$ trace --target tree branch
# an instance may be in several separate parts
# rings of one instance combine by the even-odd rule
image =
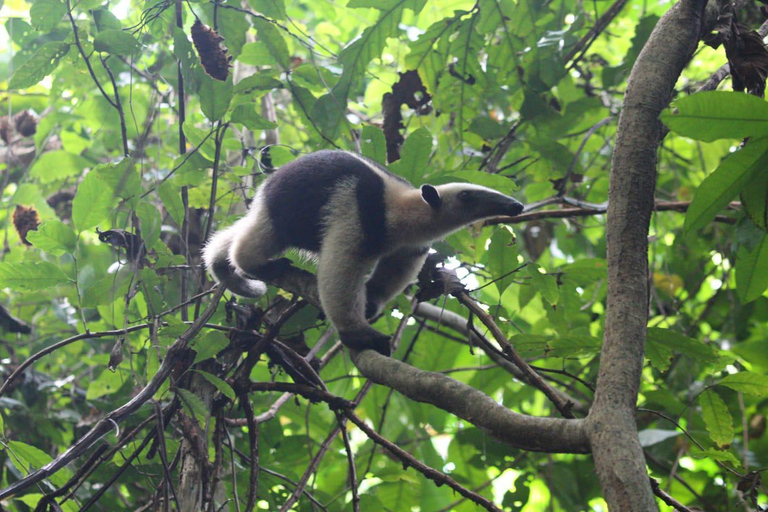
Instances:
[[[110,431],[121,421],[135,412],[145,403],[151,399],[175,367],[191,339],[195,337],[215,311],[225,290],[222,286],[213,297],[205,311],[193,323],[169,348],[166,356],[157,371],[148,384],[127,403],[109,413],[69,448],[46,465],[5,488],[0,490],[0,500],[16,494],[52,475],[83,454],[100,439]]]
[[[633,67],[619,121],[610,179],[606,234],[607,242],[608,290],[604,340],[594,403],[587,419],[588,431],[597,473],[610,510],[643,511],[657,510],[637,432],[635,417],[637,396],[642,368],[648,311],[648,232],[654,203],[657,149],[663,134],[659,114],[669,104],[675,83],[697,46],[706,0],[681,0],[660,19]]]

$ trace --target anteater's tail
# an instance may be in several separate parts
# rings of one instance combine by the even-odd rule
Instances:
[[[231,265],[229,255],[231,246],[236,232],[235,225],[215,233],[210,239],[203,249],[203,258],[205,266],[214,279],[235,294],[243,297],[256,298],[260,297],[266,293],[267,287],[263,282],[245,277],[235,268]]]

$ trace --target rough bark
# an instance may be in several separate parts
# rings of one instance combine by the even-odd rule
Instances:
[[[642,368],[648,309],[648,228],[653,207],[656,176],[657,150],[662,134],[662,125],[658,118],[661,111],[668,106],[675,84],[697,45],[706,0],[682,0],[661,17],[632,70],[618,127],[610,180],[606,235],[607,239],[608,291],[604,341],[597,389],[592,409],[587,419],[588,431],[597,473],[610,510],[631,512],[657,510],[637,433],[635,415],[637,395]]]

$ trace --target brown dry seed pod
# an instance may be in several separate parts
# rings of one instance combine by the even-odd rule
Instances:
[[[33,114],[26,110],[24,110],[14,116],[14,120],[16,131],[24,137],[28,137],[33,135],[36,133],[36,129],[38,122],[38,118]]]
[[[191,29],[191,37],[199,56],[201,64],[208,75],[217,80],[226,81],[229,73],[230,64],[231,58],[228,54],[228,50],[223,43],[224,39],[215,31],[197,19]]]
[[[17,205],[13,214],[12,220],[22,242],[26,245],[31,245],[31,244],[26,237],[29,232],[36,230],[40,223],[38,212],[34,207],[28,207],[20,205]]]

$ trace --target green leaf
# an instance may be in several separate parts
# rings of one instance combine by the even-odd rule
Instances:
[[[38,158],[32,166],[29,172],[31,177],[36,178],[42,183],[49,183],[82,174],[83,170],[91,164],[82,157],[67,152],[62,150],[56,150],[44,153]]]
[[[224,334],[218,331],[210,331],[196,338],[192,348],[196,351],[196,355],[193,364],[215,357],[218,353],[229,345],[230,341]]]
[[[263,14],[268,17],[278,20],[282,20],[286,19],[286,10],[284,0],[248,0],[248,4],[258,12]]]
[[[15,466],[24,474],[42,468],[53,460],[51,456],[34,446],[18,441],[9,441],[7,446],[9,450],[13,455],[9,457]],[[65,485],[72,475],[71,469],[65,468],[49,476],[49,478],[53,484],[59,487]]]
[[[125,199],[132,199],[131,204],[134,206],[142,192],[141,177],[135,164],[131,158],[125,158],[116,163],[100,164],[93,169],[101,180],[111,189],[113,190],[116,196]]]
[[[0,288],[10,288],[17,291],[38,291],[71,281],[63,271],[57,266],[49,262],[41,262],[23,261],[16,263],[0,262]]]
[[[768,287],[768,243],[768,234],[762,232],[762,237],[754,247],[749,247],[744,244],[739,245],[736,258],[736,283],[738,296],[742,303],[747,303],[755,300],[761,296]]]
[[[106,9],[96,9],[92,11],[92,13],[98,31],[113,30],[121,30],[122,25],[119,19],[110,11]]]
[[[697,459],[710,459],[714,461],[729,463],[738,468],[741,467],[741,462],[731,451],[719,450],[714,448],[710,448],[706,450],[699,450],[697,446],[692,445],[690,448],[690,452],[691,456]]]
[[[471,122],[468,131],[475,133],[487,140],[497,139],[502,137],[508,132],[505,128],[497,122],[486,116],[477,116]]]
[[[768,169],[759,169],[755,176],[744,188],[741,193],[741,199],[746,214],[754,224],[764,231],[768,231]]]
[[[30,8],[29,12],[31,23],[36,29],[43,33],[48,32],[55,28],[67,12],[66,4],[61,0],[35,0]]]
[[[88,173],[78,187],[73,203],[72,210],[72,216],[73,222],[77,231],[81,232],[96,226],[106,219],[111,210],[116,206],[115,195],[112,188],[103,180],[99,177],[98,172],[93,172]]]
[[[240,80],[234,87],[234,94],[240,94],[249,95],[257,91],[265,91],[282,88],[283,86],[282,82],[264,73],[260,72]]]
[[[111,395],[119,391],[124,384],[128,374],[120,368],[114,371],[104,368],[99,376],[90,382],[86,392],[86,399],[93,400],[105,396]]]
[[[22,66],[15,70],[10,80],[8,87],[10,89],[23,89],[31,87],[39,82],[55,70],[58,66],[60,59],[68,53],[70,48],[70,44],[62,42],[48,42],[37,49],[34,55],[24,62]]]
[[[288,71],[291,66],[290,54],[286,43],[279,29],[273,24],[261,18],[251,18],[252,25],[257,31],[259,41],[264,45],[283,71]]]
[[[597,283],[598,281],[607,279],[607,267],[606,260],[601,258],[584,258],[563,266],[560,270],[563,274],[563,280],[569,280],[580,286],[586,286]]]
[[[737,196],[750,181],[757,171],[768,166],[768,137],[759,139],[751,139],[744,148],[732,154],[721,163],[716,170],[703,181],[697,190],[685,218],[685,232],[689,233],[709,224],[715,217],[733,198]]]
[[[201,370],[195,370],[218,389],[221,393],[232,401],[236,399],[235,391],[228,383],[215,375]]]
[[[602,345],[602,340],[594,336],[570,334],[564,336],[556,337],[550,340],[549,345],[550,349],[548,355],[556,357],[581,357],[596,354],[600,352]]]
[[[699,397],[699,402],[706,427],[711,439],[717,446],[722,448],[730,445],[734,438],[733,420],[729,411],[723,399],[715,392],[711,390],[705,390]]]
[[[750,137],[760,137],[768,135],[768,125],[765,121],[768,117],[768,104],[764,99],[746,93],[719,91],[706,91],[681,98],[672,105],[672,109],[662,113],[661,119],[672,131],[690,138],[709,142],[719,139],[740,139]]]
[[[492,234],[490,245],[487,252],[488,260],[487,266],[496,281],[496,285],[500,297],[517,276],[511,272],[521,265],[518,260],[518,250],[515,244],[515,237],[506,227],[501,227]]]
[[[257,109],[260,108],[256,105],[251,103],[237,106],[232,113],[231,118],[232,122],[241,124],[252,131],[271,129],[277,128],[276,124],[261,116]]]
[[[686,336],[676,331],[660,328],[652,327],[647,329],[646,348],[646,355],[653,365],[662,372],[668,369],[670,360],[674,353],[678,353],[705,364],[711,364],[717,361],[718,355],[714,348],[695,339]]]
[[[200,83],[198,93],[200,100],[200,107],[206,117],[212,122],[222,119],[227,112],[233,95],[233,88],[231,76],[224,82],[210,78],[209,76],[203,74],[200,78]]]
[[[97,280],[83,291],[82,303],[82,307],[88,307],[93,308],[114,303],[120,297],[125,296],[134,280],[131,272],[126,271],[113,274],[109,274]]]
[[[730,375],[722,379],[719,384],[730,388],[737,391],[763,398],[768,397],[768,376],[747,371],[743,371],[738,373]]]
[[[542,272],[543,268],[535,263],[531,263],[526,268],[527,273],[531,278],[531,285],[539,291],[544,299],[551,305],[554,306],[557,304],[559,297],[559,292],[557,282],[555,277]]]
[[[36,231],[30,231],[27,236],[28,241],[34,246],[46,252],[59,256],[66,253],[70,254],[74,253],[76,244],[76,236],[72,228],[57,220],[47,220],[40,225]]]
[[[362,130],[361,143],[361,150],[363,155],[385,166],[387,161],[386,141],[383,132],[380,128],[370,125],[364,125]]]
[[[94,39],[94,49],[99,52],[109,53],[115,55],[130,55],[137,52],[141,49],[141,44],[129,33],[121,30],[109,29],[98,33]]]
[[[390,165],[390,170],[394,173],[417,185],[419,181],[424,174],[433,148],[433,138],[430,132],[425,128],[420,128],[408,136],[402,148],[400,160],[395,162]]]
[[[184,216],[184,208],[182,200],[177,188],[173,184],[166,180],[157,190],[159,196],[163,202],[163,204],[168,212],[176,223],[180,226],[182,225]]]
[[[185,410],[189,416],[196,419],[198,423],[202,426],[206,425],[206,420],[209,416],[209,411],[202,400],[193,393],[185,389],[178,388],[174,391],[179,398]]]

